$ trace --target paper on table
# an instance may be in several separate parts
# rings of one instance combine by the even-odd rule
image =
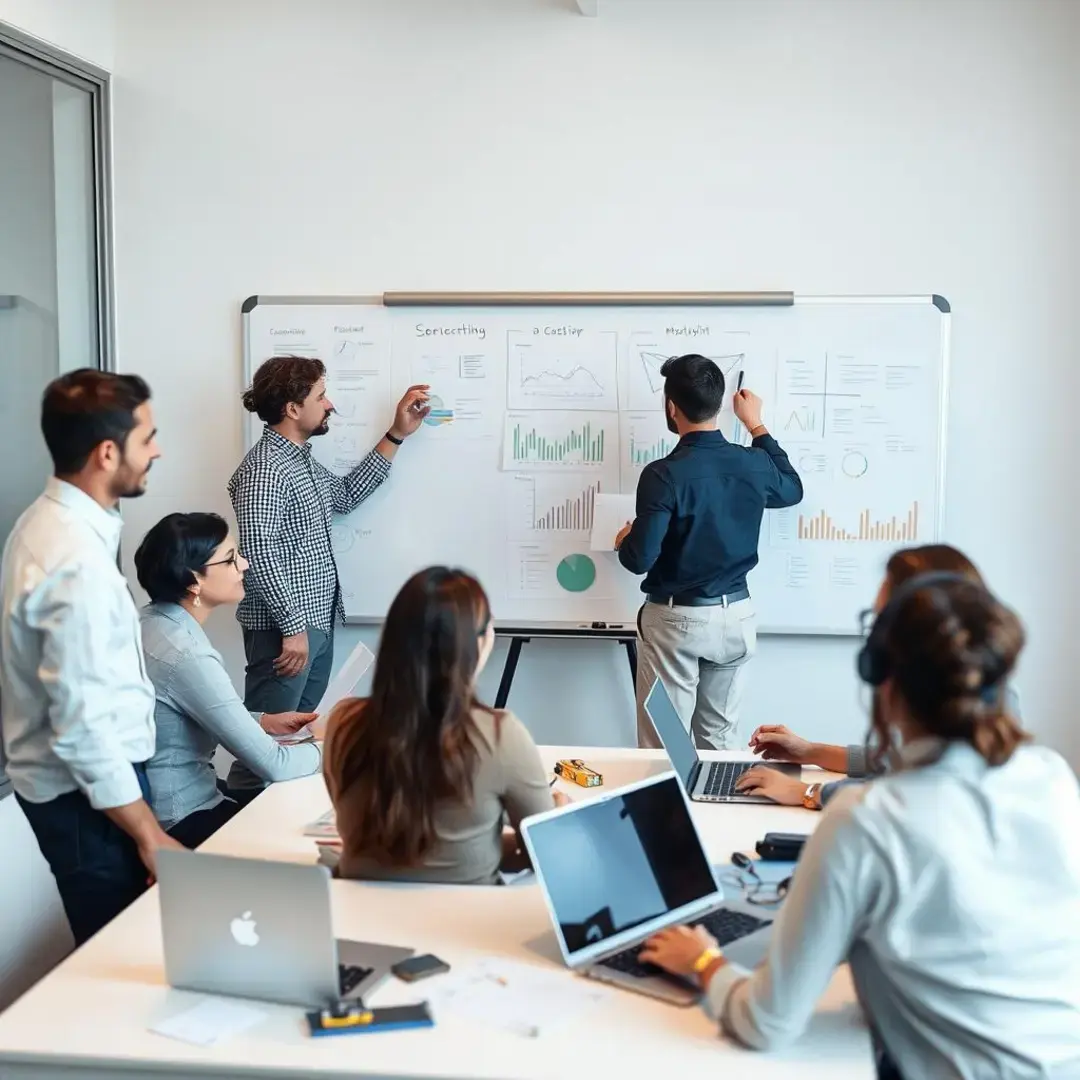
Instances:
[[[314,711],[321,717],[325,716],[338,702],[352,695],[358,683],[373,663],[375,658],[373,653],[363,642],[359,642],[331,681]],[[312,732],[309,724],[292,735],[279,737],[278,742],[289,744],[299,742],[311,737]]]
[[[254,1026],[266,1017],[266,1012],[248,1005],[222,999],[206,999],[176,1015],[151,1027],[152,1032],[174,1039],[202,1046],[211,1046],[231,1036],[236,1035]]]
[[[487,1025],[528,1037],[537,1037],[581,1016],[585,1010],[604,1000],[606,990],[562,970],[541,968],[509,960],[489,958],[478,962],[455,974],[432,983],[428,999],[435,1011],[444,1008]]]
[[[613,551],[615,537],[627,522],[633,521],[636,511],[634,495],[598,493],[595,498],[593,524],[590,541],[590,551]]]

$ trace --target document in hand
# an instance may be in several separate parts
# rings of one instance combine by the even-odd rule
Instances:
[[[343,699],[353,696],[357,685],[374,662],[375,656],[363,642],[359,642],[331,680],[322,698],[316,707],[316,711],[320,716],[324,716]]]
[[[353,695],[357,685],[374,662],[374,653],[361,641],[354,649],[329,684],[315,711],[322,718],[340,701]],[[304,741],[312,736],[310,724],[291,735],[278,737],[278,742],[289,744]]]
[[[590,551],[613,551],[615,537],[627,522],[633,521],[636,513],[636,497],[631,494],[610,494],[598,493],[595,500],[593,523],[590,541]]]

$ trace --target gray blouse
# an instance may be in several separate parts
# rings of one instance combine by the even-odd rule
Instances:
[[[156,749],[147,766],[153,812],[166,830],[193,813],[215,807],[224,797],[219,790],[212,758],[219,744],[260,777],[272,782],[314,774],[321,766],[321,750],[313,743],[283,746],[261,728],[258,715],[246,710],[224,667],[221,657],[213,648],[202,626],[183,608],[176,604],[152,603],[143,608],[140,617],[143,648],[148,672],[155,689]]]

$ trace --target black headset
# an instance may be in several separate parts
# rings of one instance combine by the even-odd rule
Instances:
[[[903,604],[915,593],[924,588],[950,583],[962,583],[973,584],[972,579],[960,573],[947,571],[932,571],[919,574],[896,587],[884,607],[877,615],[867,638],[857,656],[856,666],[859,677],[863,682],[873,687],[878,687],[888,679],[891,673],[891,663],[886,647],[886,639],[890,628]]]

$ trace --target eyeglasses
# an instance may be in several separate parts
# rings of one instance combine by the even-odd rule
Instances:
[[[238,562],[242,557],[239,552],[234,550],[226,559],[208,563],[204,565],[204,569],[216,566],[231,566],[236,569]]]
[[[740,871],[736,876],[739,887],[743,890],[743,898],[748,903],[763,906],[770,906],[780,903],[786,896],[790,888],[791,875],[776,883],[767,883],[760,877],[752,859],[742,852],[733,852],[730,863]]]

